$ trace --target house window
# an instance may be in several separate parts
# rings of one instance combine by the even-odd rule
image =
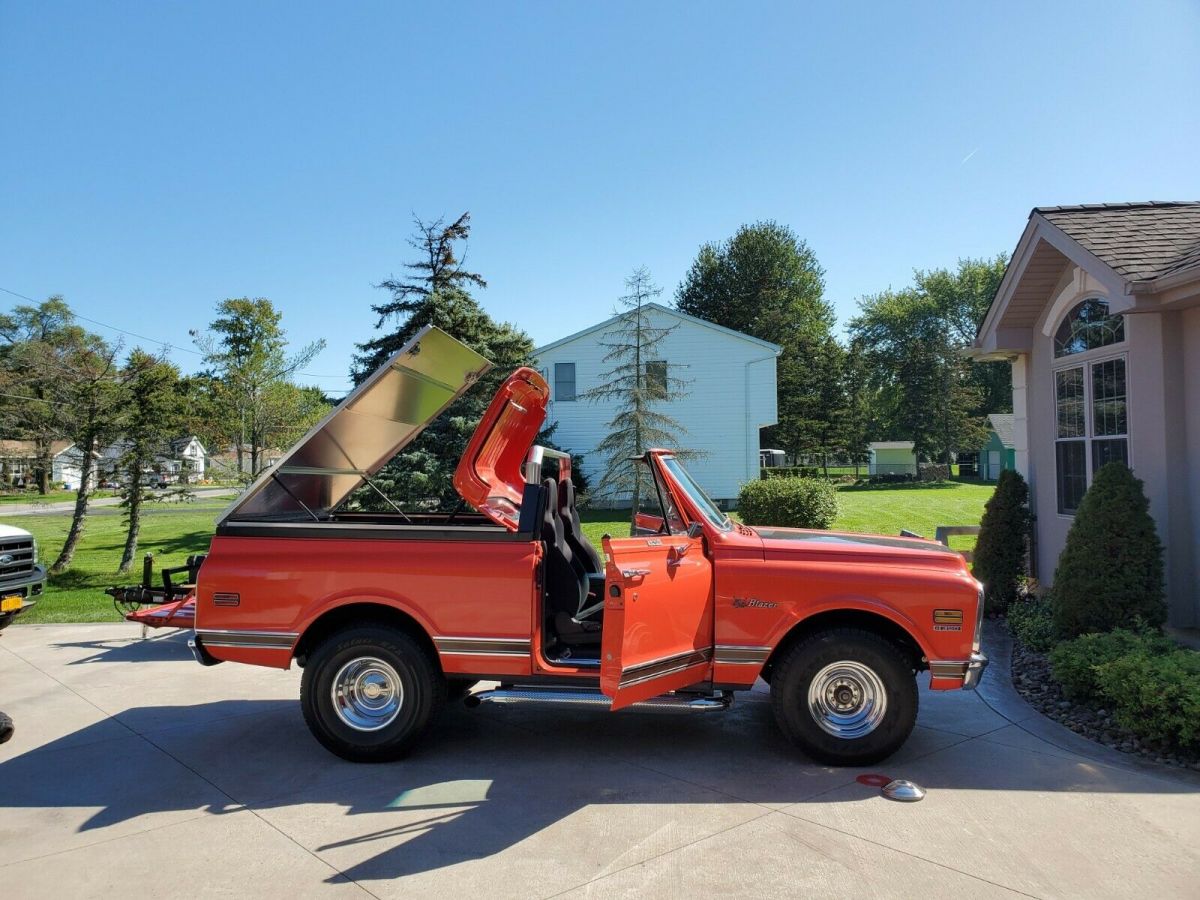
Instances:
[[[576,401],[576,378],[575,363],[554,363],[554,399],[561,402]]]
[[[1096,298],[1092,298],[1083,301],[1074,307],[1059,326],[1054,338],[1054,356],[1059,358],[1119,343],[1124,340],[1124,316],[1110,314],[1108,302]]]
[[[1126,361],[1123,356],[1089,362],[1055,371],[1056,443],[1056,475],[1058,510],[1060,514],[1071,515],[1077,510],[1091,478],[1100,467],[1111,461],[1129,462]]]
[[[645,377],[647,396],[656,399],[665,399],[667,395],[667,361],[647,361]]]

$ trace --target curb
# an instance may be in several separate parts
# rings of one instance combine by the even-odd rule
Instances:
[[[990,660],[989,671],[976,690],[981,700],[996,713],[1027,733],[1059,749],[1114,768],[1188,784],[1200,787],[1200,772],[1164,765],[1110,748],[1082,736],[1046,716],[1034,708],[1021,696],[1012,683],[1012,638],[997,620],[986,620],[983,633],[983,643]]]

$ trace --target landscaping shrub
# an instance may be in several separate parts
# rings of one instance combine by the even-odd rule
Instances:
[[[919,480],[924,482],[947,481],[950,477],[950,466],[945,464],[923,464],[919,465]]]
[[[1063,688],[1065,694],[1075,700],[1100,700],[1103,696],[1099,681],[1101,668],[1127,656],[1170,652],[1176,647],[1173,642],[1160,634],[1142,633],[1121,629],[1110,632],[1088,634],[1060,644],[1051,651],[1049,656],[1055,678]]]
[[[872,475],[866,480],[870,484],[895,484],[916,482],[917,476],[912,473],[887,473]]]
[[[1027,550],[1032,521],[1031,513],[1028,505],[1029,495],[1028,485],[1018,471],[1006,470],[1001,473],[994,493],[986,505],[974,553],[973,573],[985,586],[985,607],[988,612],[1002,612],[1016,599],[1018,588],[1026,572]]]
[[[1095,668],[1098,692],[1115,706],[1114,713],[1119,723],[1141,737],[1164,742],[1187,751],[1200,750],[1200,652],[1176,648],[1168,652],[1133,652]]]
[[[739,493],[738,509],[741,519],[747,524],[826,529],[831,526],[838,513],[837,495],[834,486],[823,479],[801,478],[772,478],[744,483]]]
[[[1056,633],[1065,638],[1129,625],[1137,618],[1149,626],[1160,626],[1166,619],[1162,549],[1141,483],[1123,463],[1113,461],[1100,468],[1080,504],[1058,563],[1051,592]]]
[[[1051,605],[1047,598],[1029,595],[1023,599],[1017,599],[1007,607],[1007,619],[1010,630],[1021,643],[1030,649],[1039,652],[1045,652],[1054,647],[1056,642]]]
[[[777,478],[818,477],[822,475],[821,471],[818,467],[804,466],[792,466],[784,467],[764,467],[760,470],[762,479]]]

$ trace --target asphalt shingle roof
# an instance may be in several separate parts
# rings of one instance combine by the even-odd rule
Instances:
[[[1200,201],[1158,202],[1041,207],[1034,210],[1122,276],[1131,281],[1148,281],[1193,269],[1200,271]]]
[[[1005,448],[1012,448],[1016,446],[1013,439],[1013,430],[1014,414],[989,414],[988,418],[992,429]]]

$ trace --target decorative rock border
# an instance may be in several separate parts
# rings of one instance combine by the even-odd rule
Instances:
[[[1027,648],[1013,635],[1012,681],[1015,688],[1027,702],[1041,713],[1082,736],[1119,752],[1137,755],[1161,765],[1200,770],[1200,759],[1141,738],[1121,726],[1107,709],[1084,702],[1076,702],[1067,697],[1054,677],[1048,655]]]

